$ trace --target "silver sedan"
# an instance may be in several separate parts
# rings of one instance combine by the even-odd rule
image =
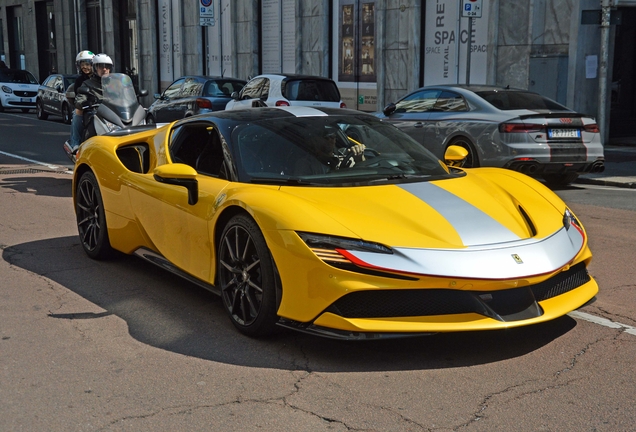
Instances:
[[[386,106],[377,116],[396,125],[443,160],[444,151],[451,145],[460,145],[469,151],[464,167],[488,166],[509,168],[537,177],[543,177],[549,184],[564,185],[571,183],[581,174],[589,172],[601,172],[604,168],[604,153],[598,126],[594,118],[576,112],[544,96],[524,90],[482,85],[440,85],[421,88]]]

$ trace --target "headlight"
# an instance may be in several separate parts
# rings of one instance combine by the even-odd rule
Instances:
[[[376,253],[389,254],[393,253],[391,249],[380,244],[368,242],[362,240],[310,233],[300,232],[297,233],[309,248],[322,260],[331,264],[338,263],[352,263],[341,251],[360,251]]]
[[[121,128],[117,125],[108,121],[109,120],[102,119],[105,125],[109,132],[120,129]]]
[[[568,231],[573,224],[579,231],[582,231],[582,227],[579,221],[578,220],[571,211],[567,208],[566,207],[563,217],[563,224],[567,231]]]
[[[6,93],[10,94],[13,93],[11,88],[7,86],[2,86],[2,90]]]

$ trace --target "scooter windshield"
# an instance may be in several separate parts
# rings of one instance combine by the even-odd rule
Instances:
[[[102,78],[103,99],[102,103],[108,106],[110,109],[119,114],[122,119],[127,120],[133,115],[135,110],[131,108],[136,108],[138,104],[137,98],[131,78],[128,75],[119,73],[112,73]]]

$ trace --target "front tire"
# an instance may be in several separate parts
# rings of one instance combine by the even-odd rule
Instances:
[[[146,124],[156,124],[156,122],[154,118],[151,114],[148,114],[146,118]]]
[[[90,258],[98,260],[105,259],[113,255],[113,250],[110,244],[109,240],[104,208],[99,186],[94,174],[89,170],[81,176],[77,186],[76,195],[76,214],[78,230],[81,244],[85,252]]]
[[[218,285],[221,289],[223,304],[233,324],[240,332],[251,337],[264,336],[272,333],[278,320],[276,313],[276,280],[273,261],[265,240],[257,224],[248,215],[237,215],[232,218],[225,227],[220,238],[217,257]]]
[[[467,150],[468,154],[461,168],[475,168],[479,167],[479,162],[477,154],[473,147],[472,143],[466,138],[462,137],[453,138],[449,144],[449,146],[454,145],[459,146]]]
[[[39,120],[46,120],[48,117],[48,115],[44,110],[43,104],[41,100],[36,101],[36,115]]]

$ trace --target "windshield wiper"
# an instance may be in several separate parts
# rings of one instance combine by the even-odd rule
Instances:
[[[296,177],[283,178],[261,177],[251,177],[251,183],[262,184],[285,185],[308,185],[317,184],[319,183],[312,182]]]

